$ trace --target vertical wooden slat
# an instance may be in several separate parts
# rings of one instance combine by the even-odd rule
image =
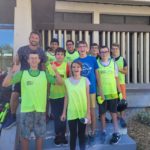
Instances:
[[[60,30],[58,30],[58,36],[59,46],[62,47],[63,47],[62,42],[62,31]]]
[[[137,83],[137,32],[134,32],[132,36],[133,39],[131,40],[133,41],[132,46],[132,79],[133,83]]]
[[[138,56],[139,60],[139,64],[138,62],[139,66],[139,82],[142,83],[143,83],[143,49],[144,49],[143,45],[144,47],[143,42],[143,33],[140,33],[139,38],[139,45],[138,43],[139,49],[138,47],[139,53],[139,58]]]
[[[67,36],[67,32],[68,31],[64,30],[64,47],[66,50],[66,46]]]
[[[121,35],[121,54],[124,58],[125,56],[125,32],[122,32]]]
[[[71,38],[74,42],[75,44],[75,31],[73,29],[71,32]]]
[[[130,47],[130,34],[131,33],[127,32],[126,37],[126,59],[128,67],[128,73],[126,79],[127,83],[130,83],[130,50],[131,52]]]
[[[92,33],[93,41],[91,42],[96,43],[99,45],[99,32],[98,31],[93,31]]]
[[[150,39],[149,41],[150,36],[148,32],[144,34],[144,81],[145,83],[149,83],[149,61],[150,63],[149,58],[150,42]]]
[[[105,41],[106,37],[106,33],[104,32],[102,32],[102,45],[104,46],[106,42],[106,39]]]
[[[116,43],[116,32],[113,32],[112,35],[112,43]]]
[[[82,41],[82,37],[83,39],[82,35],[82,31],[79,31],[79,41]]]
[[[89,32],[90,31],[85,31],[85,40],[87,43],[89,47],[90,45]]]
[[[107,45],[110,50],[110,32],[107,32]]]
[[[120,44],[120,32],[117,32],[117,36],[116,43],[119,44]]]
[[[46,31],[42,30],[42,47],[45,51],[45,32]]]
[[[48,45],[49,46],[50,46],[51,38],[51,30],[48,30],[48,43],[47,41]]]

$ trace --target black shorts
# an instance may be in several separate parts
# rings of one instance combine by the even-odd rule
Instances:
[[[20,94],[21,94],[21,84],[19,83],[17,83],[13,85],[12,88],[12,92],[16,92]]]
[[[99,104],[99,111],[100,115],[106,113],[108,111],[112,113],[117,113],[117,103],[118,99],[114,99],[110,100],[106,100],[101,104]]]

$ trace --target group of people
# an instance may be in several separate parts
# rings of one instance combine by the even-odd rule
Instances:
[[[48,109],[51,109],[51,113],[54,120],[55,137],[54,141],[55,145],[68,144],[68,141],[66,137],[66,123],[68,122],[70,134],[70,150],[75,150],[77,137],[78,137],[80,150],[86,150],[86,137],[88,136],[93,140],[95,136],[96,124],[96,115],[95,111],[96,105],[98,105],[101,124],[101,133],[104,140],[106,136],[106,112],[109,111],[111,115],[114,127],[114,132],[110,141],[111,144],[115,144],[119,142],[120,136],[118,129],[118,123],[117,104],[119,100],[126,99],[125,75],[127,72],[127,64],[124,58],[120,56],[120,49],[118,44],[114,43],[110,49],[106,46],[99,47],[97,43],[92,44],[90,49],[85,41],[79,41],[78,44],[77,49],[74,48],[74,43],[71,39],[66,42],[67,51],[59,46],[59,41],[53,38],[46,52],[41,49],[39,44],[40,42],[40,36],[38,32],[31,32],[29,39],[29,45],[19,48],[12,69],[8,71],[8,74],[3,82],[3,86],[13,85],[13,89],[10,100],[11,112],[9,119],[4,123],[3,128],[8,128],[14,124],[16,120],[16,110],[19,102],[18,100],[21,95],[21,110],[20,114],[21,141],[22,149],[25,150],[29,149],[29,140],[31,132],[34,131],[36,138],[36,144],[37,150],[42,150],[42,142],[46,132],[46,117],[48,114]],[[126,127],[125,118],[125,113],[121,112],[119,117],[122,127]],[[48,107],[50,102],[50,108]]]

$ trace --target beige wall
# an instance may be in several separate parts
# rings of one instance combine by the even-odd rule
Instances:
[[[117,5],[103,4],[85,3],[67,2],[60,1],[56,1],[56,11],[59,12],[79,12],[83,13],[88,12],[93,13],[93,23],[98,24],[99,22],[99,14],[114,14],[131,15],[146,16],[150,16],[150,7],[142,6],[133,6]]]

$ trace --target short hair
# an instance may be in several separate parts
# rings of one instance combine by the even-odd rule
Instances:
[[[59,42],[58,39],[54,38],[53,38],[50,43],[54,43],[54,42],[58,44],[59,46]]]
[[[97,43],[93,43],[92,42],[91,47],[96,46],[99,48],[99,45]]]
[[[34,31],[30,32],[30,38],[32,34],[34,34],[38,35],[38,36],[41,40],[41,34],[37,31]]]
[[[67,39],[66,44],[70,42],[74,45],[74,41],[72,40],[68,40]]]
[[[30,55],[30,54],[34,54],[39,56],[40,59],[40,56],[38,52],[33,50],[29,52],[31,53],[28,54],[28,60]]]
[[[116,47],[120,48],[120,45],[117,43],[112,43],[112,47],[111,45],[112,48],[113,46]]]
[[[104,45],[100,47],[100,50],[106,48],[108,49],[109,52],[111,50],[107,47],[109,46]]]
[[[82,62],[81,62],[77,60],[76,60],[72,62],[71,65],[71,72],[73,76],[72,68],[73,64],[78,64],[81,68],[82,70]]]
[[[78,44],[78,48],[80,44],[85,44],[87,47],[88,45],[86,41],[79,41]]]
[[[65,57],[66,54],[66,50],[63,49],[65,48],[58,47],[55,51],[55,55],[60,52],[64,54]]]

